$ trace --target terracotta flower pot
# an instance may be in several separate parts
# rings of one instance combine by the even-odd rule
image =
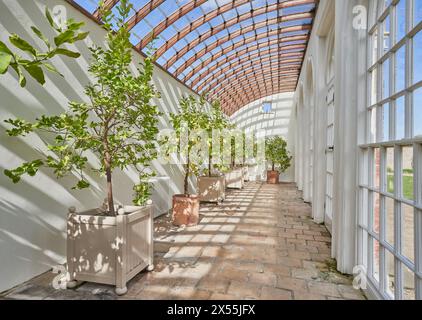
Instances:
[[[267,183],[270,184],[278,184],[279,182],[279,172],[277,171],[273,171],[271,170],[267,171]]]
[[[172,215],[173,225],[180,226],[184,225],[189,226],[197,225],[199,220],[199,207],[200,203],[198,195],[186,195],[180,194],[182,195],[173,195],[173,204]]]

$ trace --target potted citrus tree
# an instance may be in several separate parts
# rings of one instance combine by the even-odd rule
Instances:
[[[220,163],[214,163],[214,158],[221,156],[220,149],[221,151],[222,140],[220,134],[222,130],[229,128],[230,124],[229,120],[223,112],[220,105],[219,101],[214,101],[211,105],[211,113],[207,116],[207,120],[205,123],[208,135],[207,139],[208,151],[208,167],[206,171],[206,174],[198,177],[198,190],[200,201],[207,202],[214,202],[218,203],[225,200],[225,178],[221,171],[222,167]]]
[[[178,154],[185,159],[183,164],[184,170],[183,194],[179,194],[173,195],[172,216],[172,221],[175,226],[189,226],[196,225],[199,221],[199,206],[200,204],[199,195],[189,193],[189,178],[192,176],[199,176],[200,168],[204,161],[197,154],[193,154],[193,149],[201,145],[208,145],[201,139],[207,139],[196,134],[198,131],[207,129],[208,116],[205,110],[206,101],[204,97],[196,98],[191,95],[182,98],[179,102],[180,108],[180,113],[170,115],[170,119],[176,134],[178,141]]]
[[[32,123],[19,119],[12,119],[5,121],[13,127],[7,131],[10,136],[24,136],[33,132],[48,136],[48,151],[44,157],[23,164],[19,167],[12,170],[5,170],[5,174],[16,183],[25,175],[34,176],[42,166],[53,169],[58,179],[70,174],[78,178],[74,189],[85,189],[90,187],[90,181],[86,174],[89,169],[105,177],[107,199],[101,207],[81,212],[73,207],[69,209],[67,229],[67,247],[68,287],[76,286],[76,281],[88,281],[116,285],[116,294],[124,294],[127,290],[125,283],[145,268],[153,270],[153,220],[149,188],[146,179],[153,174],[148,164],[156,157],[155,138],[158,132],[157,128],[159,112],[151,100],[159,95],[151,83],[153,72],[153,61],[149,58],[145,58],[143,67],[138,69],[138,75],[133,74],[130,67],[133,60],[132,49],[126,22],[132,7],[127,0],[121,0],[118,9],[120,16],[116,17],[109,11],[103,12],[104,28],[108,31],[106,39],[107,48],[91,47],[92,58],[89,70],[94,82],[87,86],[85,92],[89,99],[87,103],[71,102],[68,111],[59,115],[43,115]],[[139,172],[139,183],[133,186],[134,199],[132,205],[117,204],[114,199],[112,178],[114,170],[128,168]],[[96,155],[98,161],[88,161],[88,156]],[[98,167],[91,168],[97,163]]]
[[[279,184],[279,179],[280,173],[284,172],[290,167],[292,158],[287,148],[287,142],[283,138],[279,136],[274,136],[276,137],[266,138],[265,149],[266,157],[267,161],[271,164],[271,170],[267,170],[267,183],[272,184]]]

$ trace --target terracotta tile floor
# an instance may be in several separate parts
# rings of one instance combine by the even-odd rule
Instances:
[[[122,297],[117,297],[114,293],[114,287],[85,282],[75,290],[56,290],[52,288],[51,282],[55,275],[50,272],[44,274],[8,292],[4,297],[19,299],[281,299],[365,299],[362,293],[352,288],[350,277],[338,274],[334,269],[335,262],[330,259],[330,236],[324,226],[315,224],[310,218],[311,207],[301,200],[301,194],[293,184],[270,185],[258,183],[250,183],[242,190],[229,191],[226,201],[221,205],[203,205],[201,209],[201,221],[198,226],[186,228],[176,228],[171,225],[169,216],[164,216],[156,220],[155,241],[155,271],[141,273],[128,283],[128,293]]]

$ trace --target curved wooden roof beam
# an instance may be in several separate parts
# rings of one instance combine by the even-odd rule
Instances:
[[[261,70],[266,70],[270,69],[275,74],[280,75],[290,72],[295,72],[299,73],[301,64],[300,62],[280,67],[276,62],[271,63],[271,61],[265,63],[261,65],[257,65],[251,64],[251,68],[244,69],[239,72],[235,73],[231,73],[229,76],[225,77],[220,80],[213,83],[207,90],[204,90],[200,93],[206,93],[211,94],[240,79],[243,79],[244,76],[255,72],[259,72]]]
[[[233,92],[229,95],[227,94],[220,97],[224,100],[228,100],[232,99],[232,101],[237,100],[243,100],[250,97],[254,92],[259,91],[262,93],[268,92],[272,90],[290,89],[290,90],[294,91],[295,87],[294,83],[290,84],[286,84],[280,85],[274,84],[275,79],[271,77],[261,78],[255,83],[246,85],[245,87],[240,88]]]
[[[204,15],[185,27],[158,49],[156,53],[158,58],[162,55],[184,37],[196,29],[220,15],[244,4],[250,2],[245,0],[233,0],[233,1],[222,6]],[[316,0],[293,0],[289,1],[285,1],[277,4],[261,6],[237,17],[241,19],[239,22],[250,18],[254,16],[267,13],[285,8],[308,4],[314,4]],[[137,47],[141,49],[145,48],[158,34],[159,25],[156,30],[154,29],[151,33],[146,36],[138,43]],[[214,28],[220,31],[236,23],[233,23],[234,19],[232,19],[225,22],[226,26],[220,25]],[[200,38],[198,43],[204,40]],[[164,22],[161,23],[163,24],[160,28],[164,26]],[[232,24],[228,24],[230,20]]]
[[[295,84],[286,84],[280,85],[274,84],[274,78],[270,77],[260,79],[256,84],[252,84],[247,87],[248,93],[246,94],[240,89],[233,91],[231,95],[226,94],[226,95],[219,97],[222,104],[230,103],[235,104],[242,103],[246,103],[246,99],[247,100],[257,92],[259,92],[264,95],[269,96],[274,92],[278,90],[290,90],[291,92],[295,90]]]
[[[109,10],[113,8],[120,0],[105,0],[104,3],[104,8],[105,10]],[[94,18],[97,18],[95,19],[100,20],[101,16],[100,8],[97,8],[93,14]]]
[[[273,19],[265,20],[242,28],[234,32],[224,36],[212,43],[207,46],[209,49],[206,51],[208,52],[220,46],[224,43],[233,39],[237,37],[264,27],[267,27],[278,24],[278,17]],[[169,68],[178,60],[195,47],[200,44],[202,40],[199,37],[190,43],[179,51],[164,64],[164,67]],[[305,24],[300,26],[294,26],[282,28],[274,29],[275,34],[291,32],[298,31],[311,30],[311,24]]]
[[[238,30],[239,34],[235,32],[223,37],[222,38],[207,46],[198,52],[188,59],[177,69],[177,73],[181,74],[180,73],[197,60],[214,49],[220,46],[224,43],[239,36],[242,31]],[[289,30],[294,31],[308,30],[309,26],[305,25],[299,25],[285,28],[272,30],[268,32],[268,36],[278,36],[280,33],[287,32],[286,29],[289,28]],[[285,16],[281,18],[287,21],[300,20],[307,18],[311,18],[313,16],[312,13],[307,13],[303,14],[297,14]],[[174,63],[182,57],[185,53],[179,57],[177,54],[168,60],[168,62],[163,66],[167,69],[171,67]],[[262,33],[256,36],[254,41],[251,36],[248,41],[242,44],[242,45],[265,38],[266,33]],[[201,40],[197,43],[204,41],[214,34],[213,33],[218,29],[213,29],[213,30],[208,37],[207,33],[203,34]],[[224,49],[226,53],[231,51],[234,49],[230,47]],[[241,41],[239,41],[237,46],[240,46]],[[194,48],[191,48],[185,52],[188,53],[190,50]],[[180,52],[184,52],[183,48]],[[249,31],[253,31],[253,29]]]
[[[277,39],[270,39],[270,37],[278,35],[277,29],[269,32],[268,31],[253,35],[242,39],[228,46],[219,52],[219,54],[211,55],[210,59],[206,59],[211,62],[215,60],[223,55],[233,52],[238,48],[244,46],[248,44],[254,43],[262,39],[268,38],[267,42],[263,42],[269,46],[273,46],[277,44],[291,42],[301,42],[306,43],[309,35],[300,35],[284,37],[280,37]],[[175,76],[179,76],[189,65],[187,62],[178,67],[174,74]],[[209,50],[204,51],[204,55],[211,51],[217,47],[213,48],[211,43]],[[256,46],[258,43],[254,45]],[[230,55],[233,56],[233,54]]]
[[[279,56],[276,54],[271,54],[267,55],[257,56],[262,58],[262,60],[254,59],[249,59],[245,58],[244,60],[239,62],[232,66],[228,66],[216,73],[216,76],[212,80],[208,82],[203,84],[204,86],[211,85],[217,81],[219,82],[230,78],[230,75],[236,74],[238,76],[234,70],[237,70],[238,68],[234,69],[232,68],[239,66],[247,67],[250,66],[254,66],[258,62],[262,63],[268,61],[273,61],[278,59],[279,66],[285,64],[290,67],[293,63],[297,63],[299,69],[302,61],[302,57],[290,58],[279,59]],[[198,87],[198,91],[201,91],[202,85]],[[226,74],[224,70],[228,70]],[[221,78],[219,77],[225,75]],[[243,69],[245,68],[240,68]]]
[[[261,59],[261,65],[263,61],[264,62],[269,61],[268,56],[263,56],[258,60],[250,61],[246,61],[239,65],[235,67],[231,68],[227,66],[221,69],[210,77],[200,85],[194,88],[196,91],[200,92],[205,90],[209,91],[208,87],[213,88],[213,83],[218,79],[221,85],[225,80],[230,78],[234,74],[238,71],[248,67],[252,64],[258,67]],[[278,69],[279,68],[283,67],[282,63],[290,63],[284,60],[292,60],[288,58],[280,58],[278,55],[274,62],[279,63]],[[228,74],[222,79],[219,79],[219,77],[224,74]],[[299,60],[299,67],[300,68],[302,60]]]
[[[290,57],[282,57],[276,52],[271,52],[273,53],[260,55],[258,54],[254,55],[254,57],[246,57],[242,59],[236,61],[231,64],[219,69],[219,70],[206,78],[202,82],[199,86],[195,86],[196,82],[192,83],[191,87],[198,91],[202,91],[202,89],[213,84],[217,79],[220,80],[222,75],[226,75],[223,80],[236,73],[240,69],[248,68],[250,64],[256,65],[260,62],[264,62],[270,59],[279,63],[279,64],[284,63],[298,62],[301,63],[303,59],[303,53],[300,57],[298,55]]]
[[[252,88],[258,84],[261,80],[265,80],[270,78],[273,86],[295,86],[298,77],[298,73],[290,73],[283,76],[274,75],[271,70],[267,70],[259,74],[255,74],[251,75],[242,81],[237,81],[230,86],[231,87],[226,87],[219,91],[209,95],[206,97],[210,97],[212,101],[217,97],[222,97],[231,96],[235,93],[242,91],[242,96],[248,96],[248,89]]]
[[[260,43],[253,46],[244,49],[240,51],[236,51],[232,54],[219,61],[214,65],[210,67],[207,67],[212,60],[212,56],[193,69],[181,80],[186,83],[192,76],[196,75],[203,69],[205,70],[189,84],[193,87],[200,82],[215,70],[221,67],[225,64],[231,61],[239,61],[244,59],[243,56],[249,56],[252,60],[258,55],[262,55],[279,52],[279,50],[277,47],[271,48],[265,43]],[[300,51],[279,54],[282,58],[289,57],[293,58],[296,57],[304,57],[304,50]]]
[[[258,100],[275,94],[291,92],[291,91],[292,90],[288,89],[287,90],[283,90],[271,92],[267,95],[267,93],[259,94],[255,96],[250,99],[246,100],[242,103],[241,102],[235,103],[222,103],[222,107],[224,112],[229,116],[233,115],[233,114],[241,109],[247,105],[253,102]]]
[[[226,114],[231,115],[245,106],[259,99],[267,97],[276,94],[294,91],[295,87],[291,87],[289,88],[281,88],[262,91],[258,91],[253,95],[247,98],[243,98],[242,100],[237,99],[227,100],[222,101],[221,104],[223,110]]]
[[[245,88],[249,85],[253,85],[259,80],[270,77],[274,80],[272,85],[277,86],[288,84],[289,86],[292,82],[297,82],[298,72],[293,70],[294,71],[287,71],[284,75],[274,74],[270,68],[266,69],[259,72],[247,74],[242,78],[232,82],[229,86],[222,88],[207,95],[213,99],[217,96],[224,96],[229,95],[233,92],[239,89]]]
[[[222,106],[231,105],[245,105],[250,101],[254,101],[256,98],[257,93],[262,96],[270,96],[275,93],[282,92],[280,91],[287,92],[295,92],[295,85],[283,86],[271,86],[270,81],[272,80],[263,80],[255,87],[251,86],[248,90],[248,94],[246,95],[241,92],[237,92],[229,96],[225,96],[221,104]]]
[[[211,81],[204,82],[199,86],[194,89],[199,92],[208,91],[214,88],[222,85],[229,80],[237,76],[241,75],[244,70],[248,70],[251,66],[255,69],[263,68],[269,64],[272,64],[278,70],[274,69],[273,71],[288,69],[294,68],[295,69],[300,69],[302,60],[294,61],[290,61],[295,59],[292,59],[287,58],[282,60],[279,59],[277,55],[266,55],[268,56],[263,56],[258,59],[245,62],[232,69],[228,67],[221,69]],[[280,64],[284,63],[285,65]]]
[[[285,77],[281,78],[276,75],[271,74],[271,72],[267,72],[260,75],[255,75],[251,76],[246,80],[239,82],[231,87],[221,91],[209,98],[212,100],[218,99],[222,100],[237,97],[238,99],[242,99],[248,96],[253,88],[260,87],[265,83],[263,82],[269,82],[269,84],[265,84],[266,86],[271,85],[271,88],[294,88],[296,84],[297,80],[297,75],[286,75]]]
[[[150,1],[146,4],[133,15],[128,21],[128,30],[130,30],[133,28],[143,19],[150,13],[155,9],[165,2],[165,0],[153,0],[151,1]]]

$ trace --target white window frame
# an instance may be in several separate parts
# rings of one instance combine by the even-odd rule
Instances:
[[[412,84],[413,74],[413,38],[422,28],[422,22],[413,27],[413,6],[414,0],[401,0],[406,2],[406,36],[396,43],[397,22],[395,12],[399,0],[392,0],[388,6],[381,8],[382,12],[376,12],[375,22],[368,31],[367,103],[365,127],[366,133],[366,143],[360,144],[359,173],[358,257],[360,261],[367,267],[368,281],[381,297],[388,299],[403,299],[403,281],[402,266],[405,266],[414,273],[415,285],[415,299],[422,300],[422,138],[413,138],[413,92],[422,86],[422,81]],[[414,263],[401,253],[402,225],[402,203],[414,207]],[[413,157],[414,201],[406,199],[402,196],[402,149],[405,145],[413,147]],[[395,54],[403,45],[406,49],[406,71],[405,88],[399,92],[395,92]],[[385,240],[386,225],[384,208],[386,197],[394,200],[394,247]],[[401,97],[405,97],[405,138],[401,140],[396,140],[396,100]],[[386,148],[394,148],[394,195],[388,193],[386,188],[387,184],[385,179],[386,165]],[[394,296],[389,295],[388,290],[385,257],[387,251],[391,253],[395,261]],[[382,99],[382,63],[390,58],[389,81],[389,93],[387,98]],[[372,230],[373,194],[380,194],[379,215],[379,235]],[[382,113],[378,112],[386,103],[390,103],[389,112],[389,139],[382,139]],[[380,190],[374,188],[373,178],[374,174],[373,152],[379,147],[380,152]],[[379,282],[373,276],[374,266],[372,262],[374,240],[379,242]],[[390,49],[383,54],[384,45],[383,21],[389,14],[390,20]],[[376,141],[371,141],[371,119],[370,112],[373,108],[377,108],[376,131]],[[371,82],[371,72],[377,67],[377,83],[375,104],[371,104],[372,87]],[[373,50],[372,36],[376,30],[378,34],[377,42],[378,48],[376,63],[372,62]],[[387,2],[384,0],[378,0],[379,4]]]

